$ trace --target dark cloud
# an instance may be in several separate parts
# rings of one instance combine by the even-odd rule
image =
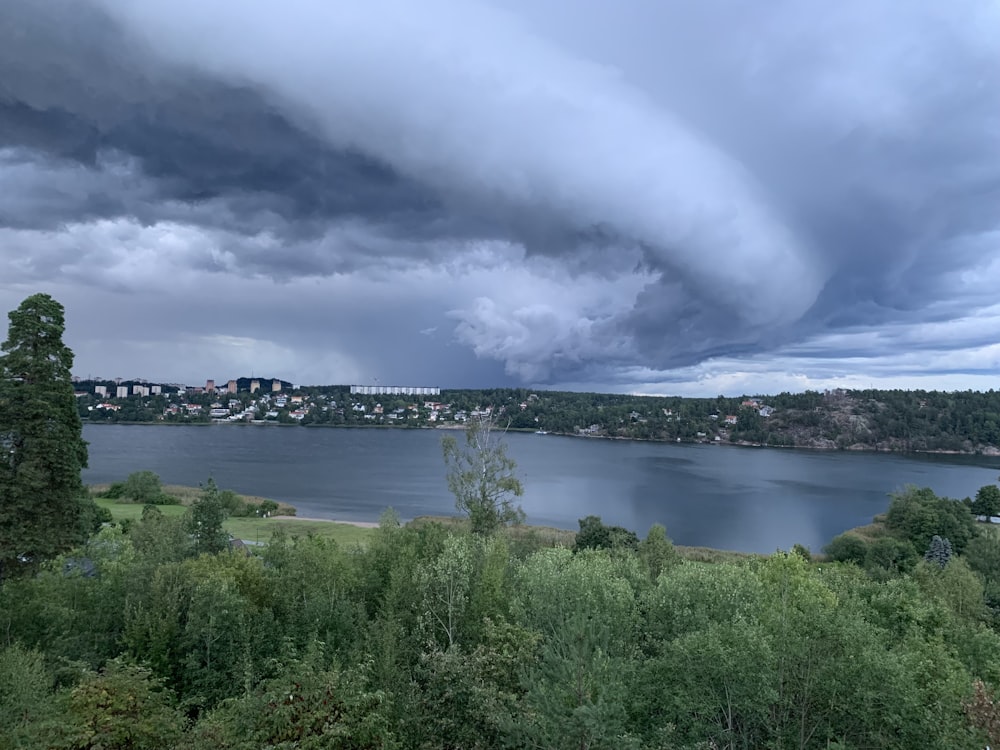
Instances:
[[[987,1],[913,2],[902,8],[855,1],[822,6],[784,0],[759,8],[722,0],[690,5],[564,0],[546,3],[432,1],[419,8],[387,0],[345,9],[311,0],[290,0],[279,8],[238,3],[13,0],[0,9],[0,231],[7,233],[0,261],[12,283],[64,282],[123,292],[157,286],[148,269],[187,280],[202,274],[216,285],[272,283],[271,295],[309,279],[338,290],[340,279],[378,282],[381,327],[393,319],[453,333],[395,342],[413,360],[431,340],[436,354],[468,371],[470,353],[503,363],[507,375],[531,381],[650,384],[705,374],[712,361],[743,362],[754,372],[761,356],[814,368],[838,359],[864,362],[909,351],[987,347],[989,325],[963,329],[964,319],[990,320],[1000,227],[1000,60],[991,32],[1000,12]],[[394,302],[414,298],[423,300],[412,316]]]

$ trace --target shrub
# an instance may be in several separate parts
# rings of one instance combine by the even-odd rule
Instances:
[[[831,560],[837,562],[849,562],[857,564],[864,564],[867,556],[868,546],[863,538],[850,532],[846,532],[837,536],[825,547],[824,551]]]
[[[160,505],[179,504],[178,500],[164,492],[158,475],[151,471],[145,470],[130,474],[123,484],[118,498],[133,503],[147,505]]]

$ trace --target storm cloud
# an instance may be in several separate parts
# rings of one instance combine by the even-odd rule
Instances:
[[[654,392],[788,390],[834,383],[980,387],[996,372],[1000,238],[1000,8],[990,2],[838,3],[828,7],[791,0],[758,6],[720,0],[697,4],[432,0],[418,4],[389,0],[358,4],[298,0],[254,3],[147,0],[10,0],[0,10],[0,303],[12,308],[26,292],[49,290],[67,303],[81,371],[193,380],[263,371],[298,382],[420,379],[446,386],[515,383]]]

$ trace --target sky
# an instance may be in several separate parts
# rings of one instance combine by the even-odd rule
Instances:
[[[51,294],[67,308],[66,343],[76,352],[75,374],[193,384],[253,374],[304,384],[373,383],[458,388],[508,386],[695,396],[867,387],[987,390],[1000,384],[1000,7],[996,0],[673,1],[641,0],[367,0],[363,4],[324,0],[5,0],[0,6],[0,309],[10,310],[36,291]]]

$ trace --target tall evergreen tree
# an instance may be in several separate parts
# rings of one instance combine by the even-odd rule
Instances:
[[[9,313],[9,331],[0,356],[0,534],[0,579],[73,547],[87,535],[87,523],[80,472],[87,462],[87,453],[70,374],[74,353],[63,344],[64,307],[47,294],[36,294],[24,300],[16,310]]]

